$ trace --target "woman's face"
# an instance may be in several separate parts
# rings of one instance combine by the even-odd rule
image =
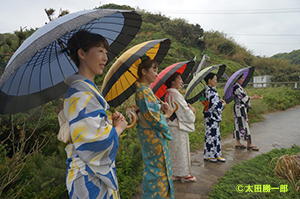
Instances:
[[[214,87],[216,86],[217,82],[217,78],[216,74],[213,78],[208,80],[209,82],[208,81],[209,86]]]
[[[107,55],[107,51],[104,47],[103,45],[102,45],[98,47],[94,47],[90,48],[86,53],[85,51],[85,57],[83,61],[85,63],[83,64],[87,72],[91,74],[97,75],[102,74],[106,63],[107,63],[108,58]]]
[[[241,85],[243,83],[244,79],[244,75],[239,79],[238,78],[237,83]]]
[[[144,68],[143,70],[144,70],[143,72],[145,73],[143,73],[146,83],[149,85],[155,81],[157,77],[158,70],[157,66],[156,68],[154,62],[151,67],[150,67],[148,71],[147,72]]]
[[[173,82],[172,80],[171,87],[177,89],[181,89],[182,87],[183,81],[181,75],[178,75],[175,79]]]

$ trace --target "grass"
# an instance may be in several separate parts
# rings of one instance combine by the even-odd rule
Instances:
[[[267,153],[259,155],[252,159],[245,161],[242,163],[233,165],[232,170],[225,173],[224,177],[220,178],[218,184],[214,185],[214,186],[208,198],[216,198],[220,199],[225,198],[266,198],[300,198],[300,192],[297,192],[292,184],[287,180],[283,180],[279,178],[276,174],[275,169],[276,162],[281,156],[288,155],[292,155],[299,154],[300,150],[299,146],[295,145],[288,149],[274,149]],[[238,192],[237,189],[237,185],[243,185],[244,191]],[[253,192],[246,192],[247,186],[252,189]],[[270,189],[270,192],[266,189],[269,185],[270,188],[280,188],[278,189]],[[260,189],[254,189],[255,187]],[[297,181],[300,180],[298,177]]]

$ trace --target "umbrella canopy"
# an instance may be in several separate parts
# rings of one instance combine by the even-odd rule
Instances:
[[[233,86],[241,75],[244,75],[244,80],[242,84],[241,85],[242,87],[246,87],[247,83],[249,82],[252,77],[255,70],[255,67],[252,66],[250,67],[243,68],[235,72],[228,80],[225,86],[224,90],[224,94],[223,99],[224,99],[226,103],[230,103],[233,99],[234,98],[233,93]]]
[[[129,43],[135,36],[139,30],[142,22],[141,16],[134,12],[122,10],[101,9],[99,10],[86,10],[65,15],[50,22],[38,30],[23,42],[23,43],[14,54],[8,63],[2,76],[0,82],[0,114],[23,112],[36,107],[61,96],[65,93],[68,87],[64,82],[65,78],[76,73],[78,69],[68,55],[65,48],[67,42],[75,32],[82,30],[86,30],[96,34],[100,34],[106,38],[110,46],[108,53],[108,62],[118,55]]]
[[[191,61],[179,62],[174,64],[165,68],[165,69],[160,72],[155,81],[155,82],[150,84],[150,87],[153,91],[157,97],[163,100],[166,93],[167,86],[165,84],[166,81],[176,72],[180,73],[183,81],[186,79],[192,70],[195,64],[195,61],[193,60],[189,60]]]
[[[206,83],[204,80],[204,79],[209,73],[215,71],[213,70],[218,70],[216,74],[218,79],[224,74],[226,67],[227,66],[223,64],[221,65],[216,65],[208,67],[202,70],[192,79],[187,88],[185,96],[186,101],[191,104],[195,102],[201,98],[203,96],[204,92],[204,88],[206,84]]]
[[[102,87],[102,93],[109,105],[113,107],[116,107],[120,105],[132,95],[136,90],[135,82],[137,81],[138,77],[137,72],[140,61],[140,57],[145,54],[159,63],[161,63],[168,51],[171,43],[169,39],[161,39],[159,40],[153,40],[142,43],[135,46],[131,48],[121,55],[115,62],[109,70],[106,75]]]

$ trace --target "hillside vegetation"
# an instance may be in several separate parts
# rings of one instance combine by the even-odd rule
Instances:
[[[66,164],[65,144],[57,140],[57,133],[59,128],[56,113],[56,109],[62,100],[60,98],[28,112],[12,115],[5,115],[0,117],[0,198],[68,198],[65,184]],[[185,19],[172,19],[160,14],[153,14],[137,8],[136,12],[141,14],[143,19],[142,28],[130,44],[124,51],[135,45],[149,40],[167,38],[171,39],[172,43],[169,52],[160,66],[159,71],[176,62],[189,60],[197,57],[196,67],[204,54],[208,54],[212,65],[227,64],[226,74],[230,75],[242,67],[252,66],[256,67],[255,75],[272,75],[275,81],[297,81],[300,74],[300,66],[285,59],[261,57],[253,56],[252,52],[236,42],[220,31],[206,31],[198,24],[189,24]],[[117,171],[119,187],[122,199],[132,198],[132,195],[139,191],[138,187],[142,179],[142,159],[140,145],[137,134],[136,127],[126,130],[121,136],[119,149],[116,159]],[[287,87],[273,87],[252,91],[258,94],[264,94],[264,98],[260,101],[253,102],[253,108],[250,112],[251,123],[262,119],[261,113],[278,110],[283,110],[300,103],[300,92]],[[10,57],[20,44],[36,30],[34,29],[27,30],[22,28],[13,34],[0,34],[0,73],[1,75]],[[199,149],[203,143],[203,125],[202,105],[198,102],[194,104],[197,111],[196,133],[191,133],[190,141],[192,150]],[[231,108],[230,104],[225,111],[224,119],[221,125],[222,137],[230,134],[233,128]],[[107,4],[101,8],[135,9],[126,5]],[[103,76],[97,76],[96,83],[101,85],[105,75],[112,63],[108,63]],[[125,114],[125,106],[133,103],[132,98],[117,109]],[[222,87],[217,91],[222,94]]]

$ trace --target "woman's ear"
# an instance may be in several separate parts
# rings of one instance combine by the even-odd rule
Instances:
[[[85,58],[85,53],[86,53],[83,49],[79,48],[81,49],[78,49],[77,54],[78,52],[78,58],[82,60],[86,59]]]
[[[142,71],[142,75],[144,76],[148,73],[147,72],[143,67]]]

